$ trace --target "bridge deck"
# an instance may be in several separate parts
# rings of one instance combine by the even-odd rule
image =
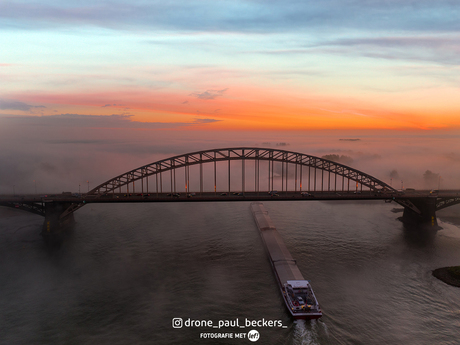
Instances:
[[[279,192],[275,195],[272,195],[267,192],[251,192],[239,193],[213,192],[193,193],[194,195],[182,193],[177,193],[178,195],[167,193],[121,194],[117,193],[99,196],[95,195],[68,196],[60,194],[43,196],[35,195],[6,195],[0,196],[0,204],[13,203],[65,202],[76,203],[110,203],[155,202],[203,202],[207,201],[211,202],[222,201],[251,201],[300,200],[392,200],[395,198],[403,200],[408,199],[432,197],[435,198],[452,198],[459,197],[460,191],[455,190],[445,191],[440,191],[434,194],[427,190],[421,190],[417,191],[410,191],[394,193],[377,193],[372,191],[354,192],[327,192],[323,191],[311,192],[308,196],[298,191]]]

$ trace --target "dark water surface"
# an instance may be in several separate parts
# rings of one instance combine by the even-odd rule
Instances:
[[[439,266],[460,265],[460,230],[455,224],[439,221],[443,229],[433,236],[429,233],[405,229],[391,210],[395,205],[379,202],[266,202],[265,206],[304,276],[310,280],[324,313],[320,321],[293,321],[287,313],[249,208],[249,203],[208,203],[88,205],[75,213],[76,223],[69,237],[59,250],[49,251],[38,234],[43,221],[42,217],[0,207],[0,344],[249,344],[249,339],[202,339],[202,333],[246,334],[253,329],[259,331],[261,344],[459,344],[460,316],[460,289],[446,285],[432,276],[431,271]],[[226,320],[234,323],[225,328],[193,327],[172,328],[173,318],[212,321],[214,325]],[[240,327],[247,321],[273,320],[286,327],[254,326],[243,328],[234,326],[237,319]]]

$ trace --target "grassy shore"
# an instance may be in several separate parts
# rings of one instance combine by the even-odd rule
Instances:
[[[460,287],[460,266],[454,266],[450,267],[447,267],[439,268],[435,270],[432,272],[433,276],[434,276],[447,284],[451,285],[452,286]]]

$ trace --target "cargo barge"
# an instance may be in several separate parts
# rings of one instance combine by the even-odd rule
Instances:
[[[305,280],[281,237],[275,227],[262,203],[257,202],[251,204],[251,210],[259,230],[263,242],[285,303],[292,316],[296,319],[316,319],[322,317],[322,311],[309,281]]]

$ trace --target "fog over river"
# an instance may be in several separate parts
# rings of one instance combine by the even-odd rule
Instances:
[[[2,327],[1,344],[248,344],[249,339],[203,339],[205,333],[247,334],[254,329],[260,333],[259,344],[457,344],[460,321],[460,291],[432,277],[431,271],[439,267],[460,264],[460,228],[453,223],[458,221],[458,207],[439,212],[439,222],[443,229],[434,234],[418,229],[407,229],[396,219],[400,214],[391,212],[396,205],[382,202],[328,202],[310,201],[288,202],[273,201],[263,203],[305,278],[310,280],[323,310],[323,317],[318,321],[293,321],[286,310],[247,202],[236,203],[90,204],[76,211],[74,228],[59,250],[47,250],[39,233],[44,218],[12,209],[0,208],[0,323]],[[229,321],[230,328],[185,327],[187,319],[211,321],[215,326],[221,321]],[[173,318],[184,321],[183,328],[173,328]],[[255,321],[257,326],[241,327],[248,321]],[[274,321],[270,325],[262,321]]]

